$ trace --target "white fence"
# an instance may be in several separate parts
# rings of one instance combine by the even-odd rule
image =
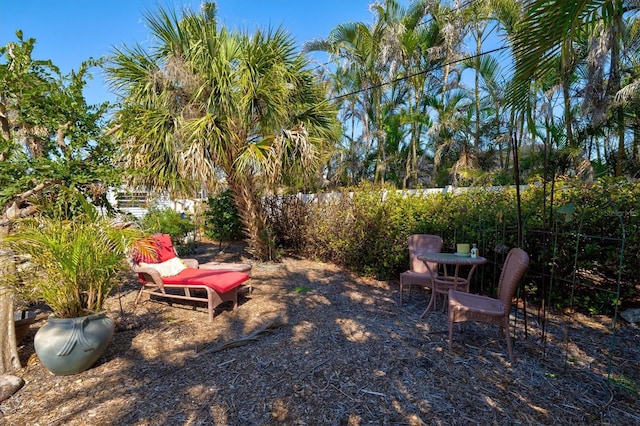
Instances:
[[[195,206],[201,200],[197,199],[170,199],[168,195],[151,195],[149,192],[142,190],[112,189],[107,192],[107,199],[115,208],[123,213],[132,215],[139,219],[144,217],[147,212],[152,209],[162,209],[171,208],[179,213],[193,214]]]
[[[142,218],[151,208],[160,209],[171,208],[180,213],[193,214],[196,204],[206,200],[206,194],[200,194],[201,198],[187,199],[172,199],[167,195],[153,196],[147,191],[143,190],[115,189],[111,189],[107,195],[108,201],[121,212],[130,214],[138,218]],[[462,194],[466,192],[477,190],[488,191],[499,191],[505,189],[505,186],[478,187],[456,187],[449,185],[442,188],[433,188],[402,190],[396,190],[408,196],[417,196],[444,193]],[[298,193],[296,196],[306,202],[317,201],[324,199],[330,199],[338,194],[344,194],[339,192],[315,194],[308,194]],[[529,185],[522,185],[521,189],[527,189]],[[383,191],[383,198],[387,192]]]

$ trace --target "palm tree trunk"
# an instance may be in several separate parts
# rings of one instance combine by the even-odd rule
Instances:
[[[415,188],[417,184],[417,155],[421,125],[417,123],[412,123],[411,130],[410,145],[407,151],[407,157],[405,165],[405,174],[402,185],[402,189],[408,189],[407,183],[411,181],[411,187]]]
[[[613,30],[610,36],[611,37],[610,70],[609,83],[607,89],[608,95],[613,98],[621,87],[620,58],[620,39],[624,30],[624,25],[622,19],[622,12],[621,8],[616,8],[613,25]],[[625,120],[623,106],[617,106],[614,110],[616,125],[617,123],[618,142],[618,146],[616,158],[616,169],[615,174],[617,177],[622,176],[624,170],[624,166],[626,154],[625,149]]]
[[[383,185],[385,181],[386,167],[386,160],[385,156],[386,144],[386,139],[383,135],[382,129],[384,129],[384,125],[379,98],[379,88],[373,90],[374,102],[374,112],[375,116],[373,120],[377,129],[375,138],[377,142],[377,146],[376,163],[374,177],[374,184],[378,184]]]
[[[616,160],[616,173],[615,171],[616,178],[622,176],[625,167],[625,127],[624,112],[622,106],[618,106],[615,110],[616,110],[616,115],[618,139],[618,146]]]
[[[574,140],[572,130],[571,98],[570,94],[569,85],[569,77],[568,72],[563,72],[562,85],[562,89],[564,100],[564,114],[566,130],[567,145],[574,148]]]
[[[253,176],[238,176],[234,174],[228,174],[227,181],[233,195],[242,221],[244,226],[248,244],[248,251],[261,260],[272,260],[273,256],[272,248],[272,239],[268,232],[265,215],[258,195],[254,188],[256,188]]]
[[[474,87],[475,103],[475,116],[476,124],[474,134],[474,167],[478,167],[478,160],[480,152],[480,76],[480,59],[482,51],[482,31],[479,29],[476,41],[475,75]]]
[[[412,166],[413,162],[412,160],[415,150],[415,140],[412,134],[410,142],[410,146],[408,150],[405,165],[405,174],[402,181],[402,189],[405,190],[407,189],[407,183],[412,175]]]
[[[634,112],[633,138],[632,143],[632,159],[635,165],[637,166],[640,155],[640,120],[638,117],[637,113]]]

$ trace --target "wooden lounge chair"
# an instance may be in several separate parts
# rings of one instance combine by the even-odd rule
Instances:
[[[500,331],[506,336],[509,358],[513,363],[513,353],[509,325],[509,320],[513,298],[518,285],[524,274],[529,264],[529,257],[526,252],[519,248],[512,248],[508,254],[500,276],[498,288],[498,299],[451,289],[448,294],[449,298],[448,310],[449,316],[449,351],[452,347],[454,322],[477,321],[500,325]]]
[[[432,288],[433,284],[432,276],[424,262],[416,257],[422,252],[427,252],[436,253],[440,252],[443,244],[443,240],[440,236],[427,234],[413,234],[408,239],[408,245],[410,261],[410,269],[400,274],[400,286],[399,305],[402,306],[403,300],[403,289],[408,286],[410,292],[412,286]],[[437,264],[429,264],[433,271],[437,271]]]
[[[215,308],[219,305],[226,302],[232,302],[234,310],[237,305],[238,293],[244,283],[248,281],[250,277],[247,273],[236,270],[214,269],[200,269],[197,259],[182,259],[178,258],[172,245],[169,236],[165,234],[153,235],[155,254],[146,256],[134,255],[133,271],[138,274],[139,281],[142,286],[135,301],[136,305],[144,293],[172,299],[206,302],[208,306],[209,320],[213,321]]]

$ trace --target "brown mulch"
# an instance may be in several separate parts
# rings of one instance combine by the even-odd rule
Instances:
[[[206,307],[147,300],[135,307],[135,277],[127,276],[120,292],[109,299],[109,315],[117,321],[116,333],[105,355],[90,370],[71,376],[53,376],[40,363],[33,351],[33,334],[47,319],[43,310],[20,350],[24,368],[17,372],[27,383],[21,390],[0,405],[0,425],[423,425],[640,424],[638,393],[640,386],[640,331],[618,321],[614,338],[610,319],[576,315],[547,316],[545,343],[541,342],[541,326],[535,313],[529,312],[526,331],[520,310],[516,324],[515,364],[508,361],[505,343],[495,327],[467,323],[456,331],[453,352],[448,351],[446,314],[436,311],[419,318],[426,304],[425,294],[415,290],[402,307],[397,306],[398,284],[359,277],[331,264],[289,258],[278,264],[253,263],[253,293],[243,297],[237,310],[220,309],[213,323],[207,321]],[[203,246],[198,260],[244,261],[244,252],[230,249],[218,254],[217,246]]]

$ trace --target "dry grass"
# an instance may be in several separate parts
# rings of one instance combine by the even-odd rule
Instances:
[[[338,425],[603,424],[640,424],[636,391],[640,382],[640,331],[619,324],[612,353],[609,319],[576,316],[548,318],[546,345],[540,342],[540,327],[533,316],[529,318],[526,339],[522,320],[517,321],[514,365],[507,360],[505,343],[495,328],[467,323],[457,334],[452,354],[447,350],[446,316],[439,311],[418,319],[427,302],[424,294],[415,292],[403,307],[397,306],[397,284],[359,278],[333,265],[289,258],[281,264],[254,264],[253,274],[254,293],[243,300],[237,311],[221,310],[212,324],[207,321],[206,309],[148,300],[135,308],[135,284],[132,279],[109,303],[110,314],[119,325],[107,352],[92,369],[73,376],[53,376],[38,362],[32,347],[33,329],[21,350],[26,366],[19,373],[27,382],[26,387],[0,405],[0,424],[15,425],[314,425]],[[613,376],[616,381],[607,380],[609,359]],[[36,326],[42,325],[47,315],[43,312]],[[210,252],[200,255],[205,261]]]

